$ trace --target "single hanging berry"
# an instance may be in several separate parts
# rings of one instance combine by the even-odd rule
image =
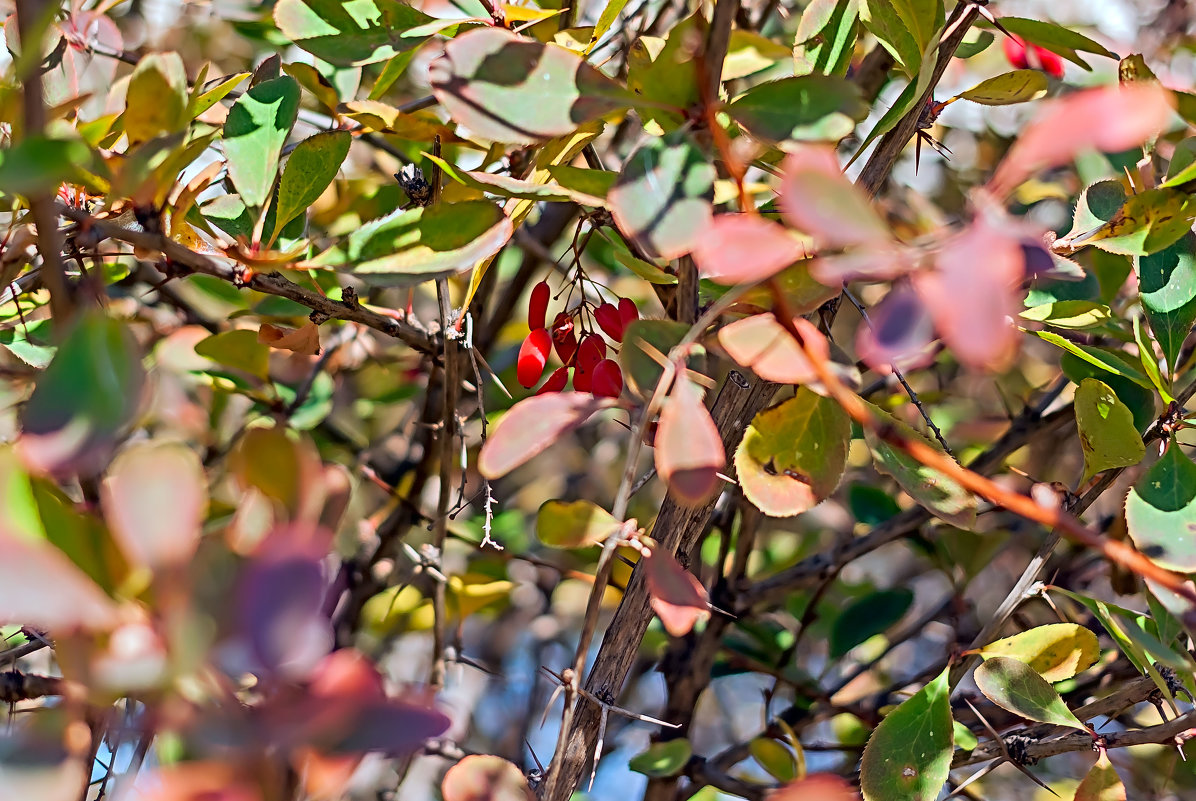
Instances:
[[[517,378],[520,385],[526,388],[531,388],[538,382],[543,373],[549,352],[552,346],[552,339],[547,329],[539,328],[530,332],[521,346],[517,362]]]
[[[583,369],[580,365],[574,368],[573,377],[573,389],[578,392],[591,392],[593,384],[593,370]]]
[[[565,367],[560,367],[553,372],[541,387],[534,393],[538,395],[562,391],[566,385],[569,378],[569,368]]]
[[[553,323],[551,338],[558,356],[565,365],[569,365],[577,348],[577,340],[572,319],[567,312],[559,312]]]
[[[529,329],[534,330],[545,327],[547,309],[550,297],[550,287],[546,281],[541,281],[533,287],[530,296],[528,308],[528,321]]]
[[[602,397],[617,398],[622,393],[623,381],[619,365],[611,359],[603,359],[592,369],[592,394],[596,397]]]
[[[595,309],[594,314],[596,320],[601,329],[615,342],[622,342],[625,327],[617,306],[609,302],[605,302]]]
[[[596,334],[589,334],[582,341],[578,349],[576,363],[579,370],[592,371],[595,366],[606,357],[607,346],[602,337]]]
[[[618,311],[623,324],[624,330],[633,322],[639,319],[639,311],[634,301],[628,298],[621,298],[618,304]]]

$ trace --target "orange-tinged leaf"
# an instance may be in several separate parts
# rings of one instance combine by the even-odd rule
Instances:
[[[721,284],[754,283],[768,278],[806,256],[805,251],[799,239],[780,224],[754,214],[726,214],[717,216],[699,237],[692,253],[700,275]]]
[[[1076,789],[1074,801],[1127,801],[1126,789],[1117,774],[1105,750],[1101,750],[1097,761]]]
[[[699,506],[715,495],[722,483],[717,474],[726,464],[723,442],[697,387],[684,370],[677,378],[661,414],[655,441],[655,462],[657,470],[680,503]]]
[[[480,755],[470,755],[455,764],[447,771],[442,782],[441,790],[444,801],[534,801],[535,797],[531,791],[522,772],[516,765],[498,756]]]
[[[699,580],[691,573],[683,568],[670,553],[655,547],[644,558],[645,578],[650,595],[650,605],[670,635],[678,638],[690,632],[697,621],[706,619],[710,615],[708,594]]]
[[[321,350],[320,346],[318,326],[313,323],[309,322],[298,329],[286,329],[267,323],[262,324],[258,333],[258,342],[276,349],[290,350],[303,355],[318,355]]]
[[[529,397],[515,404],[501,419],[483,446],[478,458],[478,470],[487,478],[494,479],[506,474],[546,449],[566,433],[585,423],[595,412],[615,405],[612,400],[595,398],[587,393],[565,392]]]
[[[979,649],[979,653],[986,658],[997,656],[1011,657],[1025,662],[1049,682],[1055,682],[1070,678],[1092,666],[1099,659],[1100,651],[1097,637],[1088,629],[1077,624],[1059,623],[1039,626],[992,643]]]
[[[824,773],[816,773],[785,785],[769,795],[769,801],[858,801],[859,797],[848,780],[834,774]]]
[[[1117,152],[1136,146],[1159,134],[1172,118],[1173,95],[1156,83],[1137,83],[1118,87],[1105,87],[1076,93],[1046,104],[1035,119],[1022,131],[1002,161],[988,186],[989,191],[1002,198],[1035,173],[1070,161],[1079,153],[1086,150]]]
[[[806,384],[816,380],[816,374],[804,352],[788,331],[779,324],[772,313],[751,316],[727,325],[719,331],[718,338],[721,345],[737,363],[752,370],[763,380],[788,384]],[[794,324],[805,339],[806,345],[812,348],[821,359],[829,360],[829,347],[827,341],[812,323],[803,318],[794,318]]]
[[[208,502],[207,481],[201,460],[193,450],[182,443],[151,442],[133,445],[119,454],[110,467],[102,489],[102,501],[105,517],[124,554],[134,564],[153,568],[184,563],[193,556],[200,537]]]

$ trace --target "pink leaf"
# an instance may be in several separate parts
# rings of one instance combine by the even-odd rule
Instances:
[[[902,246],[893,239],[864,244],[846,252],[819,256],[810,262],[810,273],[813,278],[826,286],[839,287],[845,282],[853,280],[890,280],[913,270],[917,265],[917,251]]]
[[[769,795],[769,801],[858,801],[859,795],[847,780],[837,775],[826,773],[815,773],[804,778],[787,784]]]
[[[816,373],[801,348],[788,331],[779,324],[772,313],[751,316],[730,324],[720,330],[718,336],[720,344],[737,363],[752,370],[764,380],[787,384],[809,384],[817,379]],[[822,359],[829,359],[829,348],[826,340],[809,321],[799,317],[794,320],[795,325],[805,338],[807,344],[815,348]]]
[[[585,423],[595,412],[614,405],[613,400],[596,398],[587,393],[555,393],[527,398],[514,405],[499,422],[481,449],[478,460],[478,468],[482,475],[491,479],[504,475],[546,449],[566,433]]]
[[[186,562],[194,554],[207,508],[207,481],[202,464],[195,452],[181,443],[142,443],[126,449],[113,461],[103,485],[102,500],[105,517],[125,555],[136,565],[154,567]]]
[[[454,765],[444,775],[441,790],[444,801],[531,801],[535,799],[522,772],[516,765],[498,756],[469,755]]]
[[[899,287],[894,289],[869,312],[870,324],[860,325],[856,340],[856,350],[862,360],[875,370],[887,374],[895,363],[899,369],[906,370],[923,366],[933,359],[934,354],[930,346],[935,337],[933,321],[917,294],[909,288]]]
[[[98,586],[60,551],[51,545],[19,538],[6,530],[0,530],[0,623],[30,625],[59,634],[79,629],[104,630],[114,627],[119,621],[117,606]]]
[[[987,189],[996,197],[1004,197],[1032,175],[1042,170],[1069,162],[1080,152],[1093,149],[1106,152],[1117,152],[1136,146],[1157,135],[1167,126],[1173,113],[1172,94],[1156,84],[1137,83],[1116,87],[1108,87],[1079,92],[1045,104],[1036,118],[1019,136],[1000,164]]]
[[[719,489],[721,480],[716,473],[726,464],[723,442],[697,387],[683,370],[676,380],[661,414],[655,441],[655,463],[658,472],[680,502],[690,505],[699,505],[710,499]]]
[[[889,231],[866,195],[843,175],[831,147],[811,146],[792,152],[784,161],[780,203],[782,213],[789,224],[813,237],[818,248],[842,248],[868,244],[882,244],[890,239]]]
[[[976,368],[998,371],[1006,368],[1016,354],[1019,335],[1009,319],[1018,312],[1014,288],[1022,279],[1024,268],[1023,252],[1017,234],[999,230],[982,218],[943,245],[936,262],[936,270],[915,275],[915,285],[931,314],[942,337],[962,362]]]
[[[691,631],[696,622],[709,617],[709,597],[701,582],[691,573],[683,568],[671,554],[659,548],[654,548],[643,559],[651,606],[670,635],[676,637],[683,636]]]
[[[753,283],[766,279],[804,257],[806,253],[799,240],[781,225],[754,214],[723,214],[715,217],[712,223],[699,237],[692,254],[701,276],[722,284]]]

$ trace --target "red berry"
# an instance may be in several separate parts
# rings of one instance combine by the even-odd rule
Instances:
[[[538,382],[543,373],[552,343],[551,336],[545,328],[539,328],[530,332],[528,336],[521,345],[517,363],[517,378],[522,387],[531,388]]]
[[[546,313],[550,295],[550,287],[546,281],[541,281],[534,286],[531,292],[528,308],[528,327],[533,330],[545,327]]]
[[[572,319],[567,312],[560,312],[554,320],[551,337],[557,354],[564,364],[569,365],[577,348],[577,340]]]
[[[618,311],[623,323],[624,330],[633,322],[639,319],[639,311],[634,301],[628,298],[621,298],[618,304]]]
[[[617,307],[609,302],[605,302],[595,309],[594,316],[599,326],[614,342],[623,342],[624,323]]]
[[[560,367],[554,371],[540,388],[536,391],[536,395],[562,391],[568,382],[569,374],[569,368],[565,367]]]
[[[593,369],[592,392],[595,397],[602,397],[617,398],[622,393],[623,381],[619,365],[611,359],[603,359]]]
[[[583,339],[577,352],[576,364],[579,369],[590,371],[601,361],[605,358],[607,347],[605,342],[598,334],[590,334]]]
[[[579,366],[574,368],[573,381],[573,389],[578,392],[587,392],[591,391],[593,384],[593,371],[583,369]]]
[[[1039,63],[1038,67],[1048,74],[1058,79],[1062,79],[1064,74],[1064,66],[1062,58],[1057,54],[1045,48],[1034,46],[1033,50],[1037,57]]]
[[[1019,38],[1009,36],[1005,36],[1002,41],[1004,53],[1010,64],[1016,69],[1025,69],[1029,66],[1026,56],[1026,48],[1024,42]]]

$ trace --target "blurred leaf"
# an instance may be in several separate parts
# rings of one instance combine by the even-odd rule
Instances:
[[[4,510],[4,522],[7,535],[32,543],[44,540],[47,533],[41,517],[30,479],[19,459],[15,450],[9,445],[0,446],[0,505]]]
[[[900,507],[890,493],[879,487],[861,482],[855,482],[850,485],[848,495],[850,509],[857,522],[873,527],[880,525],[900,513]]]
[[[1077,719],[1050,684],[1030,666],[1024,662],[1010,657],[995,656],[988,659],[975,669],[974,678],[977,688],[991,701],[999,707],[1033,721],[1074,728],[1087,732],[1086,727]]]
[[[958,95],[958,98],[985,105],[995,106],[1021,103],[1036,99],[1045,95],[1049,88],[1046,76],[1042,71],[1035,69],[1021,69],[1002,74],[985,80]]]
[[[524,38],[502,28],[483,28],[463,34],[447,44],[443,55],[429,66],[429,76],[434,94],[453,120],[467,128],[474,135],[496,142],[530,144],[570,133],[583,124],[630,104],[634,99],[624,89],[565,48]]]
[[[689,252],[703,232],[709,227],[712,217],[711,201],[716,173],[708,158],[683,131],[662,138],[648,137],[627,159],[607,199],[617,225],[622,234],[639,245],[648,256],[674,259]]]
[[[1165,453],[1135,484],[1126,499],[1125,508],[1129,534],[1137,548],[1161,566],[1182,572],[1196,571],[1196,539],[1192,536],[1196,528],[1196,466],[1173,440]]]
[[[686,324],[667,320],[641,320],[632,321],[625,329],[623,344],[618,355],[618,360],[632,390],[644,398],[651,397],[664,372],[664,366],[653,357],[653,353],[665,356],[684,338],[690,328]]]
[[[678,775],[688,762],[693,753],[691,743],[686,739],[673,739],[651,744],[646,750],[630,759],[628,765],[630,770],[655,778],[663,778]]]
[[[754,760],[771,776],[778,781],[783,783],[792,782],[798,778],[798,767],[797,760],[791,750],[778,741],[768,737],[756,737],[748,743],[748,750]]]
[[[530,397],[519,401],[507,411],[489,435],[478,456],[478,470],[485,478],[494,479],[506,474],[549,447],[565,434],[582,425],[596,412],[614,404],[608,399],[599,399],[585,393],[562,392]]]
[[[441,791],[444,801],[535,801],[536,796],[532,792],[522,771],[518,766],[498,756],[469,755],[450,767],[442,780]]]
[[[1196,320],[1196,236],[1187,233],[1175,243],[1160,251],[1134,259],[1134,270],[1137,275],[1142,304],[1152,332],[1173,372],[1179,367],[1178,359],[1183,343]]]
[[[704,39],[706,22],[701,12],[696,12],[672,25],[665,33],[664,39],[642,35],[633,41],[627,56],[627,86],[630,91],[648,101],[636,111],[644,120],[653,122],[665,131],[672,131],[681,126],[684,120],[684,110],[692,107],[699,101],[698,76],[694,56]]]
[[[90,312],[80,316],[48,366],[39,378],[31,396],[21,411],[21,452],[27,463],[49,472],[95,472],[103,467],[118,436],[133,420],[139,407],[145,376],[134,340],[126,324],[110,318],[99,312]]]
[[[128,83],[123,123],[131,145],[135,145],[161,135],[179,130],[185,121],[188,85],[186,72],[181,56],[176,52],[146,54],[137,64]]]
[[[726,464],[723,442],[711,416],[703,401],[701,392],[689,377],[687,371],[680,370],[661,412],[654,448],[655,464],[658,473],[665,481],[677,501],[685,506],[699,506],[711,499],[723,485],[718,473]]]
[[[836,142],[853,132],[856,123],[867,117],[868,106],[863,102],[855,85],[841,78],[819,75],[804,75],[757,85],[735,99],[727,108],[727,113],[755,137],[774,144],[803,141],[823,141]]]
[[[276,232],[313,204],[327,188],[335,177],[348,153],[352,138],[348,131],[330,131],[316,134],[300,142],[288,158],[279,183],[275,228]]]
[[[788,517],[808,510],[829,496],[837,486],[845,468],[851,429],[850,420],[837,402],[816,394],[807,387],[801,386],[793,397],[755,415],[735,453],[735,466],[742,489],[747,498],[765,514],[775,517]]]
[[[510,598],[511,592],[515,587],[515,583],[509,580],[494,580],[490,576],[475,574],[449,576],[449,609],[458,619],[463,621],[483,608],[500,601]]]
[[[43,137],[28,137],[9,148],[0,149],[0,193],[23,195],[27,197],[56,192],[60,184],[70,181],[79,182],[82,168],[91,161],[91,152],[83,141],[55,139]]]
[[[851,783],[836,774],[828,773],[815,773],[773,791],[769,796],[770,801],[858,801],[859,797]]]
[[[536,536],[544,545],[560,548],[577,548],[600,544],[609,536],[619,531],[622,524],[606,511],[591,502],[585,500],[569,501],[550,500],[542,504],[538,512],[536,524]]]
[[[996,656],[1010,657],[1026,663],[1047,681],[1053,683],[1073,677],[1095,664],[1101,654],[1097,638],[1090,630],[1077,624],[1060,623],[1040,626],[994,642],[979,649],[979,653],[987,659]]]
[[[400,52],[423,44],[423,38],[403,38],[402,32],[430,22],[433,18],[397,0],[357,0],[349,4],[336,0],[278,0],[274,7],[274,20],[280,30],[297,45],[327,62],[338,65],[364,65],[391,58]]]
[[[36,627],[51,632],[56,636],[64,636],[76,630],[105,630],[116,626],[120,619],[117,605],[101,591],[99,587],[58,549],[45,542],[35,543],[10,532],[5,525],[0,524],[0,624],[13,624]]]
[[[642,557],[644,577],[650,596],[650,606],[660,619],[666,631],[673,637],[679,637],[689,634],[696,622],[709,618],[709,599],[705,589],[698,579],[679,564],[674,556],[655,546],[647,555]]]
[[[1100,749],[1098,755],[1098,760],[1089,771],[1076,789],[1074,801],[1127,801],[1127,792],[1108,757],[1106,749]]]
[[[951,478],[921,464],[907,454],[875,436],[870,428],[865,431],[865,439],[871,450],[878,471],[892,477],[921,506],[936,516],[960,528],[969,529],[976,524],[976,498]],[[872,412],[880,418],[883,425],[895,427],[903,438],[916,440],[939,451],[942,447],[916,431],[911,427],[875,407]]]
[[[628,0],[606,0],[603,9],[594,25],[590,39],[584,50],[584,55],[588,56],[595,46],[602,41],[605,36],[610,30],[627,4]]]
[[[1074,31],[1052,23],[1037,20],[1006,16],[1000,16],[1000,22],[1009,31],[1029,43],[1043,47],[1090,71],[1091,67],[1079,56],[1077,51],[1090,53],[1116,60],[1117,55],[1093,40]]]
[[[956,747],[965,752],[973,750],[979,743],[978,738],[964,725],[957,721],[953,721],[953,730],[955,743]]]
[[[102,489],[102,502],[105,516],[124,553],[134,565],[156,568],[183,565],[194,555],[206,514],[208,501],[207,480],[202,463],[194,451],[182,443],[152,441],[133,445],[121,452],[109,468]]]
[[[912,77],[918,73],[925,53],[933,46],[937,46],[937,38],[944,24],[944,4],[938,0],[860,0],[860,18],[864,25],[894,57],[907,74]]]
[[[396,211],[353,230],[342,245],[325,252],[309,262],[314,266],[338,266],[351,268],[352,273],[378,285],[409,285],[445,277],[472,267],[479,261],[495,254],[510,238],[513,232],[512,222],[497,205],[488,201],[465,201]]]
[[[212,335],[195,344],[195,353],[222,365],[243,371],[264,380],[268,374],[269,347],[258,341],[258,333],[247,329],[237,329]]]
[[[761,281],[792,265],[807,255],[800,239],[782,225],[755,214],[730,214],[717,215],[693,244],[693,258],[701,276],[721,284],[731,285]]]
[[[284,507],[295,517],[306,501],[322,505],[323,498],[316,494],[322,475],[319,457],[310,440],[302,436],[291,436],[281,425],[269,428],[260,427],[249,428],[237,443],[228,457],[228,469],[238,480],[243,488],[253,487]]]
[[[298,354],[314,356],[321,352],[318,326],[312,322],[308,322],[298,329],[285,329],[265,323],[260,326],[257,339],[259,343],[266,344],[271,348],[291,351]]]
[[[281,65],[282,71],[296,80],[302,88],[306,90],[326,109],[330,111],[335,111],[340,101],[336,87],[318,70],[312,65],[300,62]]]
[[[902,619],[913,603],[914,595],[904,587],[873,592],[850,603],[835,619],[829,641],[829,655],[832,660],[839,659],[874,635],[882,633]]]
[[[1107,469],[1138,464],[1145,457],[1145,446],[1133,422],[1132,413],[1118,398],[1109,386],[1093,378],[1087,378],[1081,382],[1075,396],[1075,412],[1085,465],[1081,483],[1087,482],[1091,477]]]
[[[843,175],[833,150],[828,147],[807,146],[789,154],[782,166],[780,208],[787,223],[812,237],[819,248],[835,249],[888,242],[890,238],[889,230],[864,192]]]
[[[731,32],[727,54],[723,62],[722,79],[725,82],[755,74],[791,58],[793,52],[787,47],[753,31],[736,28]]]
[[[939,676],[884,717],[868,739],[860,767],[860,781],[864,801],[892,801],[897,798],[912,801],[935,801],[948,778],[953,747],[953,731],[946,669]]]
[[[321,563],[314,555],[281,551],[270,551],[249,561],[238,577],[236,596],[237,619],[241,622],[249,649],[257,669],[292,677],[307,675],[329,652],[333,643],[331,622],[323,612],[323,597],[327,583]]]

